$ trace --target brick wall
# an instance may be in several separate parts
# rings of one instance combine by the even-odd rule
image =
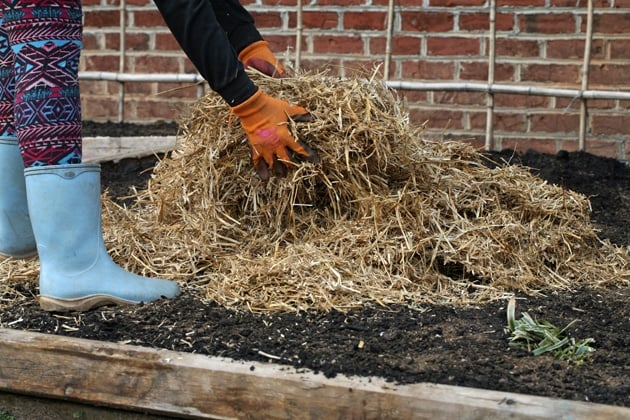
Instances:
[[[487,82],[489,13],[487,0],[396,0],[390,76],[394,80],[438,82]],[[581,89],[587,15],[586,0],[497,0],[496,29],[496,83],[529,86]],[[375,66],[383,63],[386,51],[387,0],[304,0],[301,68],[306,69],[329,68],[333,74],[351,77],[369,74]],[[495,94],[494,148],[534,149],[552,153],[558,150],[578,150],[580,101],[575,99],[507,94]],[[180,51],[150,0],[126,0],[124,72],[150,73],[155,72],[195,73],[194,68]],[[589,89],[630,91],[630,0],[596,0]],[[412,120],[418,124],[427,121],[427,136],[457,138],[484,145],[486,118],[486,93],[480,92],[408,91],[399,91],[408,101]],[[118,0],[84,0],[85,25],[82,70],[120,71],[120,6]],[[126,83],[124,119],[130,121],[175,120],[199,95],[198,87],[188,84]],[[588,100],[586,151],[627,160],[630,153],[630,100]],[[254,16],[258,27],[281,58],[293,58],[298,10],[295,0],[245,0],[241,1]],[[84,119],[117,120],[119,83],[83,81]]]

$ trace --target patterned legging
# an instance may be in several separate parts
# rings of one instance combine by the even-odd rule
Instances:
[[[25,167],[81,163],[82,151],[81,124],[81,111],[78,78],[79,59],[82,46],[82,13],[80,0],[0,0],[0,138],[17,138],[20,150]]]

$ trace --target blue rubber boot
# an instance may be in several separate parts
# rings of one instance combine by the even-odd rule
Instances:
[[[6,138],[0,138],[0,255],[6,257],[23,258],[35,255],[37,251],[28,210],[24,176],[24,165],[19,151],[17,139]]]
[[[128,272],[113,262],[106,250],[102,236],[100,166],[93,164],[55,165],[24,169],[29,209],[40,259],[40,305],[44,310],[57,312],[84,311],[100,306],[114,304],[135,304],[154,301],[160,298],[172,298],[179,294],[178,285],[172,281],[142,277]]]

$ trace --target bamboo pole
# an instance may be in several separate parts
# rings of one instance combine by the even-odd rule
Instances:
[[[496,23],[496,0],[491,0],[490,3],[489,30],[489,35],[488,46],[489,52],[488,75],[488,85],[491,86],[495,83],[495,57]],[[490,89],[489,89],[486,100],[487,104],[486,121],[486,127],[485,150],[494,150],[494,126],[493,122],[494,110],[494,95]]]
[[[99,71],[87,71],[79,73],[79,80],[90,80],[92,81],[101,80],[123,82],[160,82],[183,83],[196,83],[204,81],[203,77],[201,75],[193,73],[122,73]]]
[[[126,0],[121,0],[119,5],[120,33],[119,37],[120,41],[119,70],[120,73],[124,73],[126,69],[125,60],[126,62]],[[125,107],[124,100],[125,102],[125,86],[124,82],[120,82],[118,88],[119,86],[118,122],[124,121]]]
[[[585,38],[586,36],[584,59],[582,73],[582,91],[588,90],[589,78],[589,71],[591,55],[591,50],[593,27],[593,0],[588,0],[587,5],[587,24]],[[579,151],[585,151],[585,141],[588,128],[587,119],[588,118],[587,111],[587,98],[581,98],[580,107],[579,141]]]
[[[588,90],[567,89],[503,84],[494,84],[467,82],[425,82],[398,80],[384,81],[386,86],[393,89],[427,91],[469,91],[498,94],[512,94],[536,96],[551,96],[578,99],[584,98],[591,99],[630,100],[630,91]],[[79,80],[98,81],[102,80],[124,82],[158,82],[181,83],[196,83],[204,81],[201,75],[194,73],[122,73],[99,71],[85,71],[79,73]]]
[[[386,86],[393,89],[427,91],[471,91],[489,93],[487,92],[506,94],[565,97],[569,98],[578,99],[584,98],[593,99],[630,100],[630,91],[588,90],[569,89],[519,85],[497,84],[488,85],[487,83],[463,82],[423,82],[413,81],[397,80],[395,81],[385,81]]]
[[[302,45],[303,19],[302,13],[303,11],[303,7],[302,0],[297,0],[297,14],[296,41],[295,64],[295,72],[298,73],[300,69],[301,65],[301,56],[302,52],[301,49]]]
[[[387,25],[386,44],[385,59],[384,76],[384,80],[389,80],[390,78],[391,63],[392,53],[392,45],[394,17],[394,0],[389,0],[388,7]]]

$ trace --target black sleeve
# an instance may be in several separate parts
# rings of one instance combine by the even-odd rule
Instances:
[[[245,72],[242,63],[238,60],[237,53],[231,44],[226,32],[219,22],[210,0],[154,0],[167,25],[182,48],[199,72],[208,82],[211,88],[215,91],[231,106],[238,105],[253,95],[259,89],[250,79]]]
[[[242,6],[238,0],[209,0],[211,3],[219,23],[225,31],[234,49],[238,53],[246,47],[257,41],[263,40],[263,38],[255,26],[254,19],[248,11]]]

